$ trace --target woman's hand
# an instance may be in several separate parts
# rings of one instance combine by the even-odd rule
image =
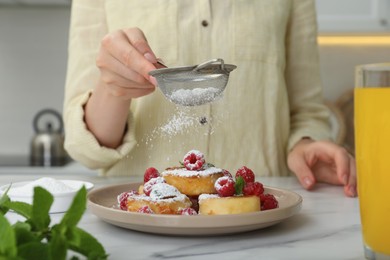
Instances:
[[[356,171],[354,158],[343,148],[331,142],[323,141],[313,141],[309,139],[303,139],[297,143],[288,155],[288,165],[291,171],[293,171],[304,188],[308,189],[312,189],[317,181],[336,185],[343,185],[345,194],[351,197],[357,197],[356,184]]]
[[[130,28],[117,31],[107,35],[102,39],[100,49],[96,60],[96,64],[100,71],[99,85],[102,85],[114,96],[121,97],[126,100],[143,96],[149,94],[155,90],[156,83],[154,78],[148,75],[149,71],[156,69],[155,65],[157,61],[156,57],[149,45],[142,31],[137,28]]]
[[[156,58],[147,41],[142,31],[137,28],[130,28],[117,31],[107,35],[102,39],[100,49],[96,60],[96,64],[100,70],[100,78],[85,107],[85,120],[87,127],[96,138],[101,146],[112,148],[116,148],[120,146],[125,132],[131,99],[143,96],[152,93],[155,89],[156,83],[154,78],[148,75],[149,71],[156,69],[155,63],[157,62]]]

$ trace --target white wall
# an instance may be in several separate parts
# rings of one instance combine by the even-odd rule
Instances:
[[[68,29],[70,14],[70,7],[27,7],[19,6],[9,7],[0,5],[0,154],[29,154],[29,141],[33,135],[32,121],[35,114],[43,108],[52,108],[62,111],[63,91],[65,80],[66,66]],[[354,65],[368,63],[390,61],[389,46],[376,47],[368,46],[320,46],[321,69],[324,86],[324,94],[326,99],[334,101],[347,90],[352,88],[354,83]]]
[[[341,46],[333,45],[323,45],[319,47],[321,70],[321,75],[324,88],[324,94],[325,98],[332,101],[337,100],[346,90],[354,88],[354,74],[355,66],[359,64],[386,62],[390,62],[390,45],[385,46],[385,45],[372,46],[368,45],[339,45]]]
[[[69,7],[12,7],[0,6],[0,154],[29,154],[29,141],[34,133],[32,126],[33,117],[38,111],[44,108],[53,108],[62,112],[63,91],[65,79],[67,49],[68,27],[70,15]]]

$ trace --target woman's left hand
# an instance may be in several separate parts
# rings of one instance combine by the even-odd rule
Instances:
[[[314,141],[310,139],[303,139],[298,142],[290,152],[288,156],[288,165],[291,171],[296,175],[303,187],[307,189],[312,189],[317,181],[336,185],[343,185],[345,194],[350,197],[357,197],[356,180],[356,168],[354,158],[342,147],[334,143],[327,141]]]

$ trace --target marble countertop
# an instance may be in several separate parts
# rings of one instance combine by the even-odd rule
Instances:
[[[294,177],[272,177],[258,180],[266,185],[291,190],[299,194],[303,197],[302,209],[299,213],[276,225],[264,229],[232,235],[191,237],[169,236],[144,233],[120,228],[104,222],[87,210],[79,224],[79,226],[92,234],[102,243],[109,255],[109,259],[184,259],[188,260],[197,259],[241,259],[245,260],[254,259],[364,259],[362,243],[358,198],[345,198],[342,188],[323,184],[317,186],[315,190],[310,192],[303,189]],[[62,175],[57,173],[55,177],[59,179],[75,179],[88,181],[94,183],[96,187],[127,182],[139,182],[142,177],[134,178],[114,177],[108,178],[90,174],[84,175]],[[0,174],[0,185],[21,181],[31,180],[46,176],[52,176],[45,172],[38,174]],[[51,214],[52,224],[62,218],[62,214]],[[18,217],[12,213],[7,213],[7,218],[14,223]]]

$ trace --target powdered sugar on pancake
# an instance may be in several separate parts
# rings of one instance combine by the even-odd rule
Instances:
[[[133,194],[127,198],[129,199],[127,200],[139,200],[155,202],[162,203],[162,202],[169,203],[180,201],[185,201],[187,197],[186,195],[179,192],[174,186],[164,183],[156,183],[158,184],[154,184],[150,193],[150,197],[144,194]]]
[[[170,175],[176,175],[185,177],[202,176],[207,176],[212,175],[218,173],[222,173],[222,169],[215,167],[210,167],[206,169],[199,171],[192,170],[188,170],[185,168],[176,169],[163,171],[161,174],[161,176]]]
[[[170,198],[176,197],[182,194],[175,188],[175,187],[165,183],[158,183],[154,185],[153,186],[150,195],[151,198],[156,200]]]
[[[207,199],[211,199],[220,198],[220,196],[216,194],[201,194],[200,196],[199,194],[198,201],[200,203],[202,202],[200,201]]]

